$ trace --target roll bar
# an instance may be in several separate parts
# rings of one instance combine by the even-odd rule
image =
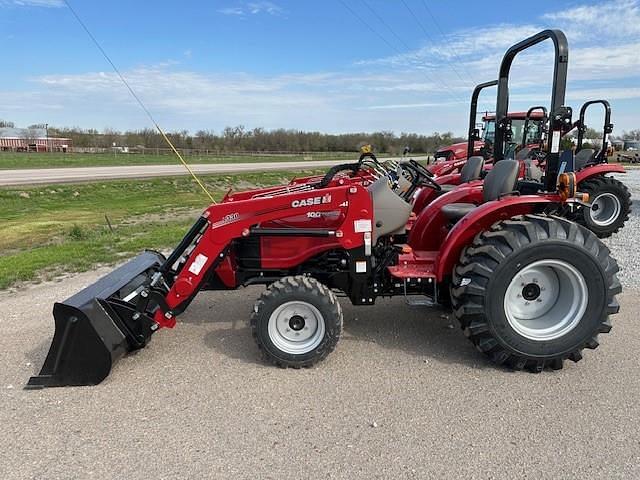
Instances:
[[[480,140],[479,132],[475,127],[476,123],[478,99],[481,92],[484,89],[499,85],[497,80],[487,82],[481,83],[476,86],[472,92],[470,109],[469,122],[468,139],[467,158],[469,158],[475,154],[475,141]]]
[[[548,39],[553,41],[555,49],[555,55],[551,103],[550,108],[551,116],[550,127],[551,137],[549,142],[545,178],[545,187],[547,191],[555,191],[556,187],[559,163],[559,147],[561,135],[561,126],[566,123],[571,124],[571,108],[564,106],[566,89],[568,58],[568,42],[565,35],[562,31],[549,29],[538,33],[510,47],[504,55],[499,71],[497,103],[496,108],[496,130],[494,150],[495,162],[504,159],[505,143],[509,142],[510,122],[508,118],[509,98],[509,77],[512,64],[517,54]]]
[[[608,135],[613,131],[613,125],[611,122],[611,108],[610,103],[606,100],[592,100],[594,101],[589,101],[583,104],[580,110],[579,119],[577,123],[578,133],[576,152],[577,154],[583,147],[583,142],[587,127],[585,123],[585,115],[587,110],[591,105],[598,104],[602,105],[604,108],[604,122],[603,133],[602,148],[599,153],[597,160],[601,162],[606,158],[606,147],[608,139]]]
[[[526,143],[529,126],[531,116],[534,111],[540,110],[543,112],[543,116],[542,123],[543,129],[545,129],[548,117],[548,112],[546,107],[542,106],[534,106],[529,109],[526,114],[525,119],[523,130],[522,148],[526,148]],[[541,142],[545,139],[543,134],[541,137]]]

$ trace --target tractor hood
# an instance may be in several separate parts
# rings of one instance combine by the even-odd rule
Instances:
[[[447,146],[442,147],[438,149],[435,155],[437,157],[442,157],[447,156],[451,160],[455,160],[465,158],[467,157],[467,149],[468,145],[466,141],[462,143],[458,143]],[[478,152],[484,145],[484,141],[476,141],[474,145],[474,152]],[[453,156],[451,157],[451,153]]]

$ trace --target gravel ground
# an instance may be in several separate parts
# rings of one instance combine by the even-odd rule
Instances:
[[[353,307],[343,301],[346,331],[336,351],[318,367],[297,371],[279,369],[263,364],[245,321],[260,290],[256,287],[234,292],[204,292],[194,301],[175,330],[157,332],[148,348],[120,360],[109,378],[99,386],[26,391],[21,387],[42,365],[52,334],[51,306],[107,273],[107,268],[0,296],[1,325],[0,350],[0,479],[141,478],[280,478],[536,478],[640,478],[640,378],[636,353],[640,348],[637,332],[638,291],[634,289],[638,273],[636,205],[633,218],[620,235],[609,242],[622,266],[626,290],[620,297],[621,313],[614,318],[614,330],[602,338],[600,349],[586,352],[583,362],[539,375],[504,371],[489,364],[451,323],[444,311],[405,306],[400,298],[381,302],[375,307]],[[634,170],[626,182],[640,192],[640,172]]]
[[[632,169],[625,175],[616,176],[617,178],[626,184],[632,195],[633,206],[629,219],[622,230],[610,238],[604,241],[610,248],[620,267],[621,271],[619,275],[621,281],[625,287],[636,288],[640,285],[640,169]]]

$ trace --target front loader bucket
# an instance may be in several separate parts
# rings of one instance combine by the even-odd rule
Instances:
[[[145,346],[155,326],[150,316],[136,312],[135,303],[130,303],[140,288],[150,284],[152,276],[164,262],[164,256],[155,252],[145,252],[63,302],[54,304],[55,333],[46,359],[39,375],[31,377],[25,388],[32,389],[59,386],[95,385],[107,377],[116,361],[130,351]]]

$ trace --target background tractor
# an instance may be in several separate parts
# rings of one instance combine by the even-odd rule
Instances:
[[[574,159],[570,160],[576,173],[577,188],[590,196],[590,204],[577,207],[568,213],[571,219],[584,225],[601,238],[609,237],[623,227],[630,214],[632,202],[628,188],[611,174],[625,174],[624,166],[608,163],[608,137],[613,129],[610,104],[605,100],[594,100],[586,102],[581,108],[578,120],[574,123],[563,123],[553,137],[548,135],[551,119],[546,108],[542,106],[531,107],[527,112],[507,113],[501,118],[497,114],[484,114],[482,136],[476,124],[478,98],[481,90],[497,85],[497,80],[480,84],[473,91],[470,109],[468,143],[441,148],[436,155],[436,162],[428,168],[436,178],[443,177],[442,183],[455,182],[458,174],[471,156],[482,156],[485,160],[485,168],[490,169],[496,155],[494,151],[497,132],[501,134],[501,155],[506,158],[513,158],[522,162],[521,178],[544,183],[544,173],[547,165],[545,143],[551,142],[553,148],[559,150],[561,139],[572,131],[577,130],[578,135]],[[604,114],[602,147],[597,150],[584,147],[584,136],[588,128],[585,122],[585,115],[588,107],[599,104],[603,106]]]

